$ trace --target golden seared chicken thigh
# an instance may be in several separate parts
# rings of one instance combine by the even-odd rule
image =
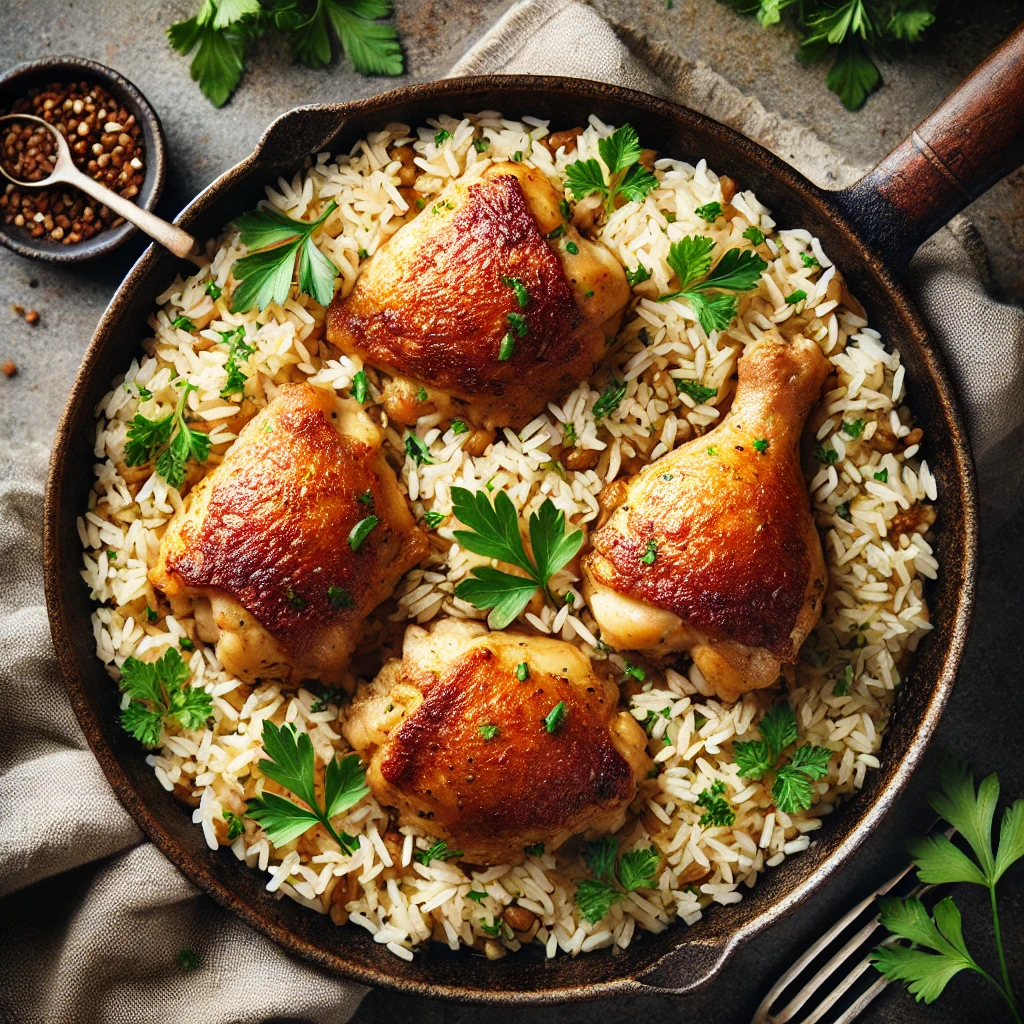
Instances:
[[[642,650],[655,655],[685,649],[721,698],[734,701],[742,692],[775,684],[783,665],[794,664],[801,644],[819,617],[828,577],[799,459],[799,442],[806,417],[818,399],[829,366],[816,344],[800,336],[790,344],[767,334],[748,347],[738,364],[738,384],[732,408],[719,426],[647,466],[628,483],[623,502],[593,538],[593,551],[584,557],[585,592],[604,640],[615,648]]]
[[[615,831],[650,766],[644,730],[618,706],[617,687],[594,676],[589,660],[574,646],[561,640],[502,632],[487,632],[480,623],[442,619],[430,634],[416,625],[407,629],[402,659],[387,663],[372,683],[360,687],[343,730],[346,738],[368,763],[367,781],[380,804],[398,809],[401,824],[417,825],[462,852],[467,861],[485,864],[519,862],[526,846],[541,842],[551,851],[575,833]]]
[[[357,404],[305,383],[285,387],[246,427],[218,467],[198,484],[165,532],[150,579],[171,601],[177,612],[193,608],[200,638],[217,646],[217,654],[225,669],[243,680],[316,678],[328,683],[340,682],[367,614],[389,595],[403,573],[426,556],[428,541],[413,519],[381,450],[382,435]]]
[[[467,417],[481,426],[519,425],[588,375],[609,350],[605,338],[615,335],[630,292],[621,264],[604,245],[582,238],[561,214],[561,196],[541,172],[513,162],[492,163],[478,178],[450,185],[382,246],[364,267],[350,295],[333,301],[327,316],[327,338],[339,348],[393,374],[421,382],[467,404]]]

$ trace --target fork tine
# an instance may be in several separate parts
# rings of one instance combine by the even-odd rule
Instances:
[[[781,994],[818,954],[830,944],[836,936],[846,928],[874,902],[878,895],[886,894],[910,872],[912,865],[908,865],[880,888],[856,905],[812,944],[779,979],[769,992],[756,1011],[752,1024],[782,1024],[790,1017],[779,1015],[770,1015],[769,1010]],[[791,1003],[782,1013],[790,1009]]]

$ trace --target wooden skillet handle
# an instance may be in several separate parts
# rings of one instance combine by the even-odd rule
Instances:
[[[861,237],[884,256],[898,275],[903,273],[917,247],[972,201],[1024,162],[1024,27],[1023,23],[907,138],[862,179],[832,197],[840,209],[857,228]]]

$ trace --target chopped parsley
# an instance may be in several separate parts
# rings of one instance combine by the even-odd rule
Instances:
[[[789,305],[795,305],[802,301],[806,300],[807,296],[806,291],[798,289],[794,291],[789,295],[785,297],[785,303]]]
[[[179,640],[179,647],[186,652],[191,652],[195,650],[195,644],[188,636],[182,636]]]
[[[473,146],[477,153],[484,153],[491,145],[490,141],[486,139],[474,139]]]
[[[547,234],[546,238],[550,240],[555,240],[563,236],[566,232],[566,228],[564,224],[558,226]]]
[[[877,481],[884,483],[888,483],[888,468],[882,468],[881,470],[874,473],[873,478]]]
[[[353,398],[361,404],[365,403],[367,395],[367,381],[365,371],[361,369],[353,375],[351,386],[351,393]]]
[[[627,201],[641,202],[658,184],[654,175],[639,163],[642,152],[636,132],[629,124],[624,124],[610,135],[598,142],[599,154],[609,174],[607,182],[600,162],[593,158],[571,164],[566,168],[566,187],[577,201],[595,193],[603,197],[606,214],[613,210],[618,195]]]
[[[146,609],[146,613],[147,619],[150,623],[155,623],[158,618],[158,612],[152,608],[147,605]]]
[[[703,403],[717,395],[718,388],[709,388],[700,384],[693,380],[678,378],[674,378],[675,385],[677,394],[685,394],[699,404]]]
[[[489,741],[497,737],[500,733],[499,727],[493,724],[484,724],[479,727],[478,731],[479,733],[485,741]]]
[[[343,688],[331,685],[325,688],[318,699],[311,705],[310,710],[313,713],[317,713],[322,712],[328,709],[329,705],[339,705],[345,697],[345,692]],[[386,714],[393,710],[393,705],[389,704],[385,711]]]
[[[452,138],[452,133],[445,129],[441,129],[435,133],[433,141],[436,147],[440,147],[448,140]]]
[[[826,465],[833,465],[837,463],[839,458],[839,452],[832,446],[826,448],[822,445],[818,445],[814,450],[814,456],[816,460]]]
[[[242,394],[248,377],[242,371],[240,364],[246,362],[255,351],[255,347],[248,344],[245,339],[245,325],[240,325],[231,331],[225,332],[219,332],[222,342],[228,346],[229,354],[224,367],[227,375],[226,381],[220,392],[220,396],[225,398],[233,394]]]
[[[405,437],[405,449],[407,457],[412,459],[418,465],[429,464],[433,464],[434,461],[425,442],[414,433],[408,432]]]
[[[441,840],[435,840],[432,845],[425,850],[416,851],[413,858],[425,866],[430,864],[433,859],[444,861],[463,856],[462,850],[451,850],[445,841]]]
[[[707,454],[712,457],[716,457],[719,453],[719,449],[715,446],[712,445],[707,447]]]
[[[428,395],[427,390],[421,386],[417,392],[417,401],[421,403],[427,401]]]
[[[481,891],[471,890],[465,894],[467,898],[476,902],[482,905],[483,900],[487,898],[487,893]]]
[[[627,661],[624,666],[623,670],[625,677],[629,677],[634,679],[639,682],[645,681],[646,673],[642,667],[634,665]]]
[[[196,329],[193,321],[189,318],[181,314],[172,321],[172,327],[190,332]]]
[[[291,586],[286,586],[285,595],[287,601],[292,608],[296,610],[301,610],[306,607],[307,602],[302,596],[295,592]]]
[[[567,708],[564,701],[559,701],[551,710],[543,720],[544,728],[549,734],[553,734],[561,728],[567,715]]]
[[[331,608],[335,611],[339,611],[344,608],[351,608],[355,607],[355,603],[349,592],[343,587],[339,585],[330,585],[327,589],[327,598]]]
[[[852,439],[859,439],[863,433],[867,422],[863,418],[859,418],[851,422],[843,421],[842,426],[842,430]]]
[[[809,269],[814,268],[819,268],[820,264],[817,258],[812,254],[806,252],[802,252],[799,254],[802,263],[804,267]]]
[[[450,425],[450,428],[453,434],[457,436],[467,432],[469,429],[465,422],[460,419],[453,419]]]
[[[848,522],[851,521],[851,516],[848,502],[844,502],[836,507],[836,511],[840,518]]]
[[[563,433],[564,443],[567,445],[575,446],[577,442],[577,436],[575,427],[573,423],[568,422],[563,425]]]
[[[156,662],[144,662],[130,656],[121,664],[121,691],[129,696],[129,703],[121,712],[120,722],[123,728],[144,745],[151,748],[157,746],[165,721],[172,720],[188,730],[203,728],[213,712],[212,697],[202,688],[189,685],[190,671],[176,649],[170,647]]]
[[[523,154],[522,151],[518,150],[513,153],[512,158],[513,162],[521,162],[523,158]]]
[[[716,201],[714,201],[696,208],[695,213],[703,219],[708,224],[714,223],[716,219],[722,215],[722,204]]]
[[[515,340],[512,330],[505,334],[500,343],[498,357],[498,361],[507,361],[514,354],[515,348]]]
[[[742,237],[748,240],[755,246],[762,245],[765,241],[765,236],[761,230],[755,226],[749,226],[743,233]]]
[[[229,810],[223,810],[222,818],[228,823],[227,832],[227,838],[230,843],[242,834],[244,830],[244,820]]]
[[[522,682],[526,681],[529,677],[530,673],[528,663],[524,661],[518,664],[516,670],[516,676],[519,681]]]
[[[446,514],[431,510],[424,513],[424,520],[429,530],[434,530],[446,519]]]
[[[357,523],[350,532],[348,538],[348,542],[352,551],[358,551],[366,539],[376,526],[380,523],[380,519],[375,515],[369,515]]]
[[[644,553],[640,557],[640,561],[647,565],[652,565],[655,561],[657,557],[658,548],[654,538],[648,538]]]
[[[504,284],[513,290],[518,305],[520,309],[526,308],[529,303],[530,299],[529,293],[522,281],[516,278],[503,276],[501,279]]]
[[[614,379],[605,389],[595,403],[592,411],[596,420],[608,415],[618,407],[626,393],[627,385]]]
[[[626,269],[625,273],[628,283],[633,287],[651,278],[651,271],[643,264],[639,262],[635,270]]]
[[[566,251],[572,255],[577,255],[579,252],[578,246],[571,240],[565,243],[565,247]]]
[[[766,454],[770,443],[768,439],[764,438],[755,438],[753,442],[753,446],[756,451],[761,454]]]
[[[506,319],[517,336],[524,337],[528,332],[528,325],[524,314],[513,312],[506,314]]]
[[[184,381],[174,412],[156,420],[151,420],[137,413],[130,422],[124,452],[125,463],[130,466],[143,465],[157,453],[155,468],[158,475],[173,487],[180,487],[186,475],[186,464],[190,459],[203,464],[210,454],[211,444],[207,433],[191,429],[185,421],[184,411],[188,393],[199,389],[194,385]]]
[[[543,842],[537,843],[524,847],[524,854],[535,856],[540,856],[544,854],[545,850],[545,846]]]
[[[697,805],[705,809],[699,821],[700,826],[707,826],[726,827],[734,824],[736,817],[728,801],[723,795],[726,789],[725,781],[718,779],[709,788],[702,791],[697,800]]]
[[[586,845],[583,858],[595,877],[577,882],[576,903],[583,917],[593,925],[605,916],[613,904],[622,900],[627,892],[645,888],[650,889],[656,885],[660,856],[653,846],[634,850],[621,856],[616,870],[618,841],[607,836]]]
[[[659,302],[682,298],[687,301],[706,333],[725,330],[736,317],[738,310],[737,295],[725,293],[748,291],[756,287],[767,264],[756,252],[736,248],[728,250],[715,267],[711,268],[714,241],[710,238],[698,235],[685,237],[671,244],[667,261],[678,277],[679,287],[677,291],[659,297]]]
[[[833,697],[844,697],[849,695],[853,681],[853,665],[847,664],[844,668],[842,675],[837,680],[833,688],[832,693]]]
[[[219,286],[212,279],[207,282],[204,290],[206,295],[215,301],[220,298],[223,289]]]

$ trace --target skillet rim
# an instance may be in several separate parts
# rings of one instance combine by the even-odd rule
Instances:
[[[955,680],[969,629],[976,575],[978,519],[976,484],[967,435],[946,367],[911,299],[879,253],[860,239],[856,227],[839,211],[830,195],[764,148],[729,127],[684,106],[626,88],[588,80],[553,76],[483,75],[411,85],[345,104],[316,104],[295,108],[274,119],[250,155],[218,176],[181,211],[174,221],[185,227],[232,190],[258,162],[279,129],[298,116],[319,114],[335,118],[335,133],[352,117],[418,101],[433,101],[439,110],[461,95],[490,91],[551,94],[595,102],[617,102],[717,136],[724,144],[763,164],[769,175],[830,220],[856,247],[865,266],[880,280],[893,307],[936,390],[949,433],[947,443],[954,473],[942,485],[960,492],[960,519],[945,526],[960,533],[962,557],[956,565],[943,565],[944,572],[957,572],[962,581],[930,694],[902,761],[861,812],[860,818],[803,883],[738,926],[723,942],[712,941],[712,960],[703,976],[682,986],[672,985],[673,963],[687,953],[686,928],[672,927],[678,941],[637,975],[618,975],[605,981],[527,989],[501,989],[501,975],[481,976],[475,985],[434,984],[352,964],[289,930],[285,925],[244,900],[188,854],[162,826],[119,764],[119,756],[107,743],[79,673],[62,594],[65,573],[77,575],[77,550],[67,565],[62,564],[61,529],[62,496],[68,456],[76,441],[69,431],[89,388],[100,355],[117,341],[116,326],[123,309],[151,269],[158,252],[151,244],[124,278],[97,325],[71,389],[55,438],[44,503],[44,572],[47,607],[56,653],[72,704],[90,746],[121,803],[160,850],[197,886],[290,952],[354,981],[417,995],[468,1002],[510,1005],[537,1005],[629,994],[684,994],[709,986],[739,946],[792,912],[839,871],[893,805],[924,754]],[[536,970],[536,981],[543,986],[543,964]]]

